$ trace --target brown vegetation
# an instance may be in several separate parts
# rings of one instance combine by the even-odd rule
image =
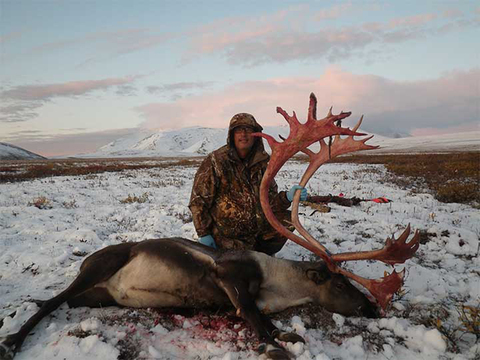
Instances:
[[[126,170],[147,169],[161,169],[176,166],[198,166],[200,159],[182,159],[166,158],[160,159],[143,158],[139,159],[70,159],[48,160],[24,161],[0,161],[0,183],[23,181],[41,178],[60,176],[75,176],[97,174],[107,172],[117,172]]]
[[[388,180],[397,182],[403,186],[417,186],[429,188],[437,200],[448,203],[453,202],[471,204],[475,206],[480,206],[480,152],[465,152],[463,153],[440,154],[382,155],[354,155],[337,158],[332,162],[343,163],[356,163],[383,164],[393,176]]]
[[[144,203],[148,201],[148,196],[150,195],[146,192],[139,196],[129,194],[127,198],[120,200],[120,202],[124,204],[139,203]]]

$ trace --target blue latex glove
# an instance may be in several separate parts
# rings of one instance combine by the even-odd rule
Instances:
[[[199,242],[205,245],[216,249],[217,247],[214,238],[210,235],[205,235],[207,236],[200,237],[198,241]]]
[[[287,198],[291,203],[293,200],[294,196],[297,189],[301,189],[301,193],[300,198],[301,201],[305,201],[307,198],[307,189],[299,185],[294,185],[287,193]]]

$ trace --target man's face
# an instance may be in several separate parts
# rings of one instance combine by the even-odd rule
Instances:
[[[255,138],[251,135],[254,131],[254,129],[248,126],[241,126],[234,129],[234,144],[237,151],[240,157],[245,157],[253,146]]]

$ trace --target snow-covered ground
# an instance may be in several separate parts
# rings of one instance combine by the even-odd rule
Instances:
[[[415,193],[384,182],[385,168],[380,165],[327,164],[323,166],[308,186],[310,194],[329,194],[370,198],[385,196],[394,201],[388,204],[366,202],[351,208],[332,205],[331,213],[321,213],[302,207],[301,218],[306,228],[333,252],[380,248],[388,235],[398,234],[410,223],[412,228],[428,231],[416,256],[398,269],[407,268],[403,295],[395,299],[391,308],[382,319],[347,318],[334,314],[331,328],[318,324],[313,327],[301,313],[275,322],[284,330],[295,330],[306,339],[306,344],[285,344],[298,359],[416,359],[479,359],[480,347],[471,334],[454,333],[458,349],[457,354],[435,325],[452,332],[462,327],[458,305],[480,306],[480,257],[479,253],[480,215],[478,210],[465,205],[439,203],[429,194]],[[47,299],[57,294],[73,280],[83,259],[89,254],[108,245],[151,238],[179,236],[192,239],[196,237],[187,206],[195,168],[178,166],[164,169],[137,170],[76,177],[57,177],[18,183],[0,185],[0,318],[5,318],[0,337],[16,331],[38,308],[29,299]],[[65,359],[122,359],[256,359],[255,344],[242,322],[222,326],[222,318],[211,316],[208,328],[200,316],[188,317],[149,310],[145,318],[143,310],[108,308],[91,310],[87,308],[70,309],[65,304],[39,324],[27,339],[16,360]],[[298,182],[305,165],[290,161],[277,177],[279,188],[285,189]],[[382,264],[362,261],[345,265],[360,275],[378,279],[388,267]],[[293,259],[309,258],[309,252],[290,242],[277,256]],[[141,202],[124,203],[129,196]],[[15,310],[15,318],[5,317]],[[42,207],[37,201],[44,197]],[[36,201],[40,208],[31,205]]]

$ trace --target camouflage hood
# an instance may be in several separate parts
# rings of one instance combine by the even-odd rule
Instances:
[[[240,113],[233,116],[230,122],[228,131],[227,142],[228,146],[233,146],[233,130],[237,127],[244,126],[248,126],[253,128],[255,132],[261,132],[263,129],[261,125],[257,123],[257,122],[253,115],[246,113]],[[256,143],[262,144],[262,151],[263,149],[263,144],[260,138],[256,138]]]

